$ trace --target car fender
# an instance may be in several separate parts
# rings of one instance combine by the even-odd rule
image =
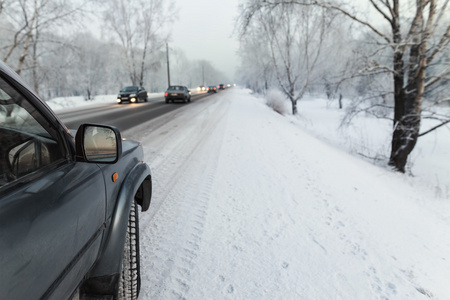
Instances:
[[[146,185],[150,184],[150,194],[145,195],[151,197],[151,174],[149,166],[145,163],[139,162],[130,172],[124,180],[120,189],[113,214],[110,220],[110,229],[106,235],[100,256],[100,260],[96,262],[88,277],[83,284],[82,290],[87,293],[104,294],[110,294],[114,292],[121,269],[126,232],[131,205],[141,185]],[[142,202],[147,203],[147,209],[151,199],[142,200]]]

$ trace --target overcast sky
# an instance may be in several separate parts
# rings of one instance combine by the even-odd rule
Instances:
[[[176,4],[179,10],[179,18],[173,25],[172,39],[169,43],[169,47],[176,47],[182,49],[186,55],[188,59],[197,60],[204,59],[209,61],[215,68],[229,76],[229,80],[233,80],[238,60],[236,53],[238,49],[238,43],[236,37],[232,37],[234,26],[234,21],[238,14],[238,6],[239,0],[192,0],[188,1],[178,0]]]

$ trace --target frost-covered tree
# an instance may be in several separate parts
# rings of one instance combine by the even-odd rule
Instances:
[[[243,12],[240,18],[241,39],[246,38],[248,31],[255,27],[260,27],[264,29],[264,38],[260,42],[269,46],[269,51],[280,88],[291,101],[293,114],[297,114],[297,103],[305,94],[312,83],[317,79],[317,69],[322,52],[324,41],[332,24],[334,17],[328,9],[322,8],[302,6],[293,6],[288,3],[280,3],[268,6],[265,1],[249,0],[243,5]]]
[[[113,37],[117,38],[122,48],[126,66],[132,85],[138,85],[143,86],[144,82],[144,76],[151,67],[153,63],[152,59],[165,45],[169,35],[167,29],[176,16],[176,11],[172,1],[160,0],[141,0],[137,1],[117,0],[105,1],[106,8],[104,15],[105,25],[110,29]]]
[[[76,59],[77,63],[73,65],[72,70],[76,75],[73,81],[77,82],[76,86],[80,94],[84,95],[86,100],[91,100],[100,90],[100,88],[104,83],[107,72],[109,59],[104,54],[112,51],[107,48],[108,45],[105,45],[88,33],[83,33],[76,36],[73,42],[76,55]],[[114,72],[118,70],[110,70]]]
[[[240,49],[239,53],[240,59],[240,65],[238,73],[240,78],[239,81],[252,90],[261,94],[266,94],[269,89],[275,86],[279,86],[276,80],[276,73],[274,70],[270,52],[270,47],[265,43],[260,42],[265,40],[266,35],[264,30],[262,27],[251,24],[251,28],[246,31],[245,37],[242,38],[240,42]]]
[[[368,74],[387,72],[391,76],[394,102],[393,115],[393,131],[389,164],[400,172],[405,172],[406,163],[409,155],[414,148],[419,137],[450,122],[450,115],[440,115],[439,124],[420,133],[420,129],[423,110],[424,95],[431,95],[430,91],[438,87],[443,88],[442,82],[448,82],[450,71],[449,62],[445,60],[449,51],[450,31],[450,25],[448,17],[450,15],[449,0],[367,0],[369,13],[363,13],[359,8],[340,1],[312,0],[254,0],[253,6],[249,7],[247,16],[251,17],[263,11],[275,9],[280,6],[301,7],[321,7],[339,12],[370,32],[377,42],[374,46],[376,52],[382,52],[384,56],[391,57],[388,64],[375,60],[365,67],[364,72]],[[435,93],[442,96],[432,99],[426,99],[427,106],[449,101],[448,93]],[[367,16],[376,16],[379,18],[371,18]]]
[[[42,79],[37,75],[40,67],[39,59],[46,44],[58,42],[48,38],[59,28],[68,24],[73,24],[77,19],[77,15],[82,11],[83,1],[77,2],[69,0],[19,0],[11,1],[5,0],[0,3],[0,10],[2,18],[1,27],[3,33],[0,48],[2,60],[10,64],[19,75],[25,70],[31,70],[31,74],[35,91],[39,92],[39,83]]]

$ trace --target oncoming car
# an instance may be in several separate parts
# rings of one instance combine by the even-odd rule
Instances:
[[[18,75],[4,63],[0,61],[0,299],[138,299],[140,287],[139,223],[139,206],[142,212],[148,210],[151,198],[152,180],[149,167],[143,160],[143,147],[137,142],[122,139],[119,130],[112,126],[93,124],[83,124],[76,130],[69,130],[46,104],[23,81]]]
[[[189,89],[185,86],[169,86],[169,87],[165,92],[164,97],[165,95],[165,101],[166,103],[173,102],[176,100],[180,100],[184,102],[190,102],[191,100],[191,93]]]
[[[145,88],[137,86],[129,86],[120,90],[120,91],[117,97],[117,103],[120,104],[124,102],[128,102],[132,103],[139,102],[139,100],[143,100],[145,102],[149,101],[148,100],[148,93],[145,89]]]

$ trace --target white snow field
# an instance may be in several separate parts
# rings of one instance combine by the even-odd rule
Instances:
[[[432,136],[429,144],[419,144],[414,153],[413,175],[395,173],[383,164],[378,166],[348,151],[357,152],[357,142],[340,138],[336,125],[340,112],[335,108],[327,108],[325,102],[309,100],[299,103],[300,118],[281,116],[270,109],[246,89],[233,88],[188,105],[124,133],[124,137],[141,141],[153,176],[153,198],[149,211],[140,214],[142,286],[140,299],[450,299],[450,263],[449,130],[444,128],[440,137]],[[389,143],[388,127],[360,119],[365,122],[357,131],[380,136]],[[367,149],[386,146],[366,138],[363,146]]]

